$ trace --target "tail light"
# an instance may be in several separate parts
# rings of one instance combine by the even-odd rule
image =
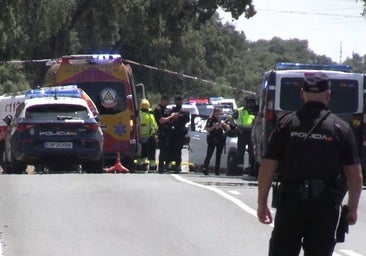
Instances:
[[[272,121],[273,119],[273,110],[271,109],[267,109],[265,115],[266,120],[268,121]]]
[[[130,131],[132,135],[134,132],[134,127],[135,125],[134,120],[134,116],[131,116],[130,119]]]
[[[18,132],[24,132],[31,129],[35,127],[33,124],[18,124],[17,127]]]
[[[99,124],[87,124],[83,125],[83,127],[84,128],[90,131],[97,131],[99,128]]]
[[[352,115],[352,119],[351,123],[352,127],[357,128],[359,128],[360,127],[362,123],[361,118],[361,117],[359,114],[358,116],[354,115],[353,117]]]

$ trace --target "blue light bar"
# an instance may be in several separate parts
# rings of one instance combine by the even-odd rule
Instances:
[[[111,61],[111,60],[113,61],[119,59],[121,59],[122,58],[120,54],[93,54],[93,59],[100,62],[101,61]]]
[[[29,99],[30,98],[54,97],[57,98],[61,97],[74,98],[81,98],[82,96],[82,90],[80,89],[75,85],[71,85],[69,86],[51,87],[38,89],[34,89],[26,92],[25,97]]]
[[[276,70],[328,70],[346,72],[350,73],[352,70],[350,65],[346,65],[332,64],[328,65],[318,64],[310,64],[296,63],[282,62],[276,64]]]
[[[81,54],[77,55],[69,55],[63,56],[60,60],[61,63],[70,63],[68,64],[76,63],[80,64],[81,63],[102,64],[116,63],[117,64],[122,63],[122,56],[119,54]]]

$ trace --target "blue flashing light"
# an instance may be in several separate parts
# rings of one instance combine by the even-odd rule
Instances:
[[[62,63],[70,63],[68,64],[77,63],[86,63],[99,64],[118,63],[122,63],[122,56],[119,54],[81,54],[77,55],[67,55],[62,57],[60,61]]]
[[[349,73],[352,72],[351,66],[349,65],[329,64],[331,65],[315,64],[310,64],[296,63],[282,62],[276,64],[276,70],[328,70],[345,72]]]
[[[71,85],[71,86],[49,87],[48,88],[34,89],[26,92],[25,97],[29,99],[32,98],[40,98],[51,97],[58,98],[62,97],[71,98],[82,98],[82,90],[80,89],[75,85]]]
[[[211,102],[212,101],[217,101],[222,100],[225,98],[221,97],[210,97]]]
[[[108,61],[114,61],[122,58],[120,54],[93,54],[93,58],[94,60],[99,62]]]

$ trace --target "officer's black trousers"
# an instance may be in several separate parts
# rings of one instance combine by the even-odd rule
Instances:
[[[248,128],[244,129],[242,128],[238,136],[238,149],[240,158],[239,159],[239,160],[242,164],[244,160],[244,151],[246,146],[248,146],[248,153],[249,159],[248,163],[252,166],[253,166],[254,154],[253,148],[253,144],[251,138],[251,130]]]
[[[216,143],[211,141],[209,141],[207,146],[207,150],[206,155],[204,162],[204,168],[207,170],[212,156],[214,152],[214,151],[216,147],[215,171],[215,173],[219,173],[220,171],[221,154],[222,154],[224,146],[224,143],[220,142]]]
[[[159,137],[159,143],[158,141],[159,151],[159,160],[158,171],[161,172],[167,171],[168,167],[167,166],[169,162],[169,153],[168,142],[168,138],[166,137]]]
[[[175,168],[177,169],[174,171],[180,171],[182,159],[182,150],[184,143],[184,135],[178,134],[174,135],[173,133],[174,136],[172,136],[168,144],[168,151],[169,157],[168,155],[169,161],[170,162],[175,161],[176,165]]]
[[[304,203],[300,203],[295,205],[282,205],[277,209],[274,228],[272,232],[272,236],[270,240],[269,252],[269,256],[298,256],[302,245],[304,252],[304,256],[331,256],[335,246],[335,232],[339,215],[339,207],[327,207],[320,205],[313,205]]]

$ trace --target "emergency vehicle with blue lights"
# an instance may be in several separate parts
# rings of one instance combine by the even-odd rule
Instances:
[[[2,165],[4,173],[23,173],[28,165],[37,165],[37,171],[44,171],[46,168],[50,170],[56,170],[69,171],[80,164],[85,172],[102,172],[104,167],[103,150],[103,134],[100,126],[98,114],[95,107],[89,97],[80,89],[74,86],[59,87],[36,89],[28,91],[22,94],[22,98],[15,102],[19,102],[17,109],[7,114],[3,121],[8,127],[4,137],[4,147],[2,157]]]
[[[304,73],[321,72],[325,74],[330,78],[331,84],[331,100],[328,107],[335,114],[350,124],[354,132],[364,171],[366,164],[366,121],[364,115],[366,108],[365,106],[366,100],[365,96],[366,82],[365,74],[357,73],[352,73],[351,67],[347,65],[324,65],[312,64],[290,63],[278,63],[275,69],[265,72],[261,88],[259,107],[259,112],[256,118],[252,134],[256,161],[255,169],[258,170],[260,164],[267,145],[269,136],[271,131],[277,123],[278,119],[286,113],[299,109],[303,103],[300,94]]]
[[[8,115],[14,116],[19,105],[23,103],[25,99],[27,94],[29,95],[31,91],[20,91],[18,92],[6,93],[0,96],[0,153],[1,157],[4,149],[4,140],[8,129],[8,125],[4,122],[4,118]],[[87,101],[89,107],[95,116],[99,116],[98,111],[94,103],[86,93],[82,89],[78,89],[76,85],[67,85],[69,86],[56,87],[49,90],[45,88],[41,91],[33,90],[34,94],[39,94],[40,97],[41,94],[46,95],[49,93],[55,93],[55,90],[57,90],[59,94],[70,97],[78,97],[82,98]]]
[[[122,164],[131,170],[133,167],[133,159],[139,155],[141,150],[141,144],[140,123],[138,115],[138,101],[131,67],[123,62],[122,56],[118,54],[82,54],[80,55],[70,55],[64,56],[55,61],[47,63],[50,67],[46,74],[44,82],[44,86],[58,86],[68,84],[75,84],[89,95],[97,107],[101,117],[101,125],[104,136],[104,156],[105,160],[115,161],[117,152],[119,152],[122,159]]]

